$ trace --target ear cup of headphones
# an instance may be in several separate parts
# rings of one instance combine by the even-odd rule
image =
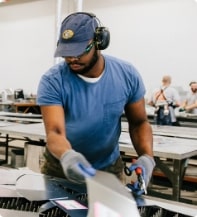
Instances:
[[[107,48],[109,44],[110,40],[110,34],[109,30],[105,27],[96,27],[95,32],[94,38],[95,44],[96,49],[99,50],[103,50]]]

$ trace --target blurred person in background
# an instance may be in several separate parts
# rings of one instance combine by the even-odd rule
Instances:
[[[193,81],[189,83],[190,89],[190,90],[187,95],[185,100],[181,106],[182,107],[178,110],[181,112],[185,111],[187,113],[193,114],[197,114],[197,82],[195,81]]]
[[[177,90],[171,86],[171,76],[167,75],[164,75],[162,79],[162,83],[160,87],[154,90],[147,102],[148,105],[155,107],[155,114],[156,124],[161,125],[173,125],[175,126],[179,125],[179,124],[176,118],[175,112],[175,108],[180,106],[180,98],[179,94]]]

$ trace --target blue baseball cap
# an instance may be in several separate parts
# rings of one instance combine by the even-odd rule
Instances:
[[[94,34],[95,30],[98,25],[97,21],[93,18],[95,17],[88,13],[83,13],[78,12],[80,13],[74,13],[65,18],[62,23],[60,31],[60,35],[54,57],[78,56],[81,55],[85,50],[90,40],[94,38]]]

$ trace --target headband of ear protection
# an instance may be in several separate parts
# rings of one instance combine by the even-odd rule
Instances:
[[[95,19],[97,21],[98,25],[98,27],[94,27],[94,22],[92,22],[93,24],[93,28],[95,28],[94,36],[95,48],[98,50],[103,50],[107,48],[109,44],[110,40],[110,33],[108,29],[108,28],[102,26],[100,21],[96,16],[95,14],[86,12],[76,12],[74,13],[73,13],[66,17],[62,22],[62,23],[69,17],[74,14],[84,14],[90,16],[93,20]]]

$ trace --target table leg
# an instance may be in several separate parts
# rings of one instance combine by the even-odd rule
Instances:
[[[165,164],[163,160],[162,160],[158,157],[154,157],[156,162],[157,167],[163,172],[170,181],[172,185],[172,200],[179,201],[181,195],[180,195],[182,183],[185,173],[188,164],[188,160],[190,159],[174,160],[173,159],[172,166],[172,171],[167,164]]]
[[[0,141],[0,146],[3,146],[5,149],[5,156],[4,154],[5,158],[2,160],[0,160],[0,165],[5,164],[9,163],[8,162],[8,150],[9,140],[9,136],[7,133],[5,137],[4,136],[0,138],[4,138],[6,140],[1,142]]]
[[[24,111],[23,113],[27,113],[29,111],[30,107],[27,107]]]
[[[178,201],[179,201],[181,195],[180,194],[181,189],[186,169],[187,168],[189,159],[184,159],[182,160],[174,160],[173,167],[174,172],[173,179],[173,192],[172,199]]]
[[[7,164],[8,162],[8,155],[9,141],[9,136],[10,135],[6,134],[6,152],[5,150],[6,157],[5,158]]]

